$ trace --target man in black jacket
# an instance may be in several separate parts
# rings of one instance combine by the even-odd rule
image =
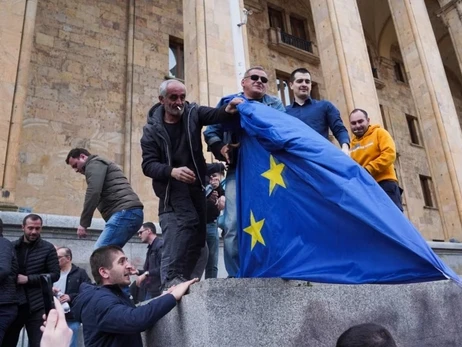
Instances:
[[[79,237],[86,237],[87,233],[87,229],[91,224],[92,218],[95,210],[97,207],[106,223],[104,229],[100,235],[94,246],[95,249],[105,245],[116,245],[122,247],[136,234],[143,222],[143,205],[129,183],[122,171],[117,164],[96,155],[91,155],[89,151],[83,148],[74,148],[67,154],[66,163],[76,172],[85,175],[87,187],[84,204],[77,233]]]
[[[0,218],[0,297],[0,347],[2,343],[5,333],[9,326],[16,319],[18,308],[18,300],[16,290],[16,283],[18,271],[18,264],[13,246],[10,241],[3,237],[3,222]]]
[[[42,228],[42,219],[39,215],[33,214],[29,214],[23,220],[22,227],[24,235],[13,243],[18,261],[19,269],[17,279],[17,289],[19,297],[19,302],[18,315],[7,331],[3,343],[4,346],[16,346],[21,329],[25,325],[31,347],[39,346],[42,333],[40,329],[44,312],[44,305],[40,283],[40,274],[50,274],[51,278],[53,282],[58,280],[60,272],[56,250],[52,244],[42,239],[40,235]]]
[[[233,99],[229,104],[217,109],[190,104],[185,101],[186,91],[184,84],[176,80],[166,80],[159,86],[159,103],[153,106],[149,112],[147,124],[143,127],[143,136],[141,140],[142,154],[143,159],[142,164],[143,173],[152,179],[155,193],[159,198],[159,220],[163,235],[164,245],[162,260],[162,266],[167,268],[167,276],[164,289],[189,279],[200,255],[201,249],[205,245],[206,233],[205,178],[206,166],[202,148],[201,132],[202,126],[224,122],[234,119],[229,115],[237,112],[236,106],[244,100],[237,98]]]
[[[68,303],[71,307],[71,311],[67,313],[65,317],[69,327],[73,332],[73,334],[70,347],[78,347],[78,340],[77,340],[80,324],[74,317],[72,309],[72,303],[75,297],[78,295],[80,286],[83,283],[92,283],[85,269],[78,267],[72,263],[72,251],[66,247],[59,247],[57,250],[59,264],[61,271],[59,280],[53,284],[53,289],[58,295],[61,304]],[[62,295],[58,294],[59,293],[64,294]]]
[[[140,288],[140,292],[145,296],[141,298],[141,301],[147,300],[159,296],[161,293],[161,261],[163,244],[163,240],[156,235],[156,226],[151,222],[145,222],[142,226],[138,233],[138,235],[142,242],[148,244],[145,262],[142,271],[138,271],[138,277],[135,284]]]

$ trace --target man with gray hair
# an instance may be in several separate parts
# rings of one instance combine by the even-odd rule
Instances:
[[[204,137],[209,149],[217,160],[228,162],[228,171],[226,177],[226,186],[225,193],[226,201],[224,213],[224,232],[223,236],[224,258],[225,266],[229,277],[235,277],[238,273],[240,263],[238,248],[237,216],[236,193],[236,171],[237,159],[239,152],[240,132],[239,127],[225,127],[217,123],[217,125],[209,126],[204,132]],[[242,96],[253,102],[259,102],[267,106],[285,113],[285,109],[280,99],[271,95],[267,94],[268,78],[267,74],[263,68],[259,66],[255,66],[248,69],[241,80],[242,92],[224,97],[220,101],[216,107],[222,106],[229,98]]]
[[[153,190],[159,199],[159,222],[162,230],[164,242],[162,258],[162,267],[167,269],[166,279],[163,285],[164,289],[186,281],[190,278],[206,240],[206,206],[205,185],[206,165],[202,149],[201,131],[203,126],[227,121],[234,118],[229,116],[237,112],[236,106],[244,101],[239,98],[232,99],[228,104],[216,109],[197,105],[186,101],[186,88],[182,82],[175,80],[166,80],[159,87],[159,102],[151,108],[148,114],[147,124],[143,127],[143,135],[141,140],[143,173],[152,179]]]

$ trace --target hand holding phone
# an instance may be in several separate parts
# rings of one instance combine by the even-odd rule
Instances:
[[[73,333],[66,323],[65,315],[64,311],[56,298],[54,298],[54,304],[56,307],[56,309],[51,310],[45,320],[44,316],[44,325],[40,328],[43,333],[40,345],[42,347],[66,347],[70,346],[71,341]]]
[[[47,317],[50,310],[55,308],[54,301],[54,297],[52,287],[52,282],[50,274],[44,274],[40,275],[40,282],[42,291],[42,295],[44,303],[45,315],[46,313]]]

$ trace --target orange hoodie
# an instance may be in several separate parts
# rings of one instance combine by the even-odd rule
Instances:
[[[394,168],[394,164],[396,157],[396,150],[394,141],[389,133],[378,125],[370,125],[365,134],[360,138],[355,137],[351,139],[350,150],[351,158],[367,170],[377,182],[385,180],[392,180],[397,181],[397,179]]]

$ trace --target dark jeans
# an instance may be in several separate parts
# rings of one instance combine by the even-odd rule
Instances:
[[[18,311],[18,305],[10,304],[6,304],[8,305],[0,305],[0,346],[2,346],[2,342],[6,332],[11,324],[15,319],[17,315]]]
[[[18,314],[14,322],[10,326],[5,335],[2,346],[9,347],[17,345],[21,329],[22,329],[25,324],[26,328],[30,347],[40,347],[40,342],[42,335],[40,328],[43,322],[42,315],[44,314],[44,310],[39,310],[31,313],[29,310],[29,304],[20,305],[18,309]]]
[[[378,183],[380,186],[395,204],[402,212],[403,210],[401,194],[401,191],[397,182],[395,181],[389,180],[379,181]]]
[[[170,204],[173,210],[172,212],[163,213],[159,215],[159,220],[164,241],[161,264],[162,281],[168,281],[179,276],[189,279],[204,247],[206,239],[206,201],[205,194],[200,187],[188,185],[180,182],[176,182],[172,186],[170,192]]]

